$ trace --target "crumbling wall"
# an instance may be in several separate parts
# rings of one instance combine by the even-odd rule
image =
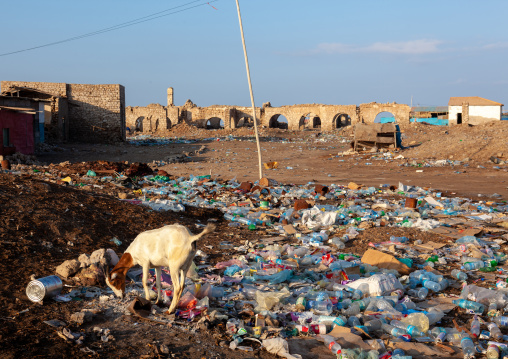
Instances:
[[[359,121],[365,123],[373,123],[377,115],[382,112],[389,112],[393,114],[395,118],[395,122],[398,124],[405,125],[409,124],[410,114],[411,110],[410,106],[404,104],[388,103],[384,104],[374,102],[366,104],[361,104],[359,107],[360,111],[359,116],[360,116]]]
[[[112,142],[125,140],[125,88],[121,85],[97,85],[67,84],[69,123],[69,140],[88,142]]]
[[[357,116],[356,105],[327,105],[311,104],[309,105],[298,105],[275,107],[265,107],[264,110],[261,122],[263,126],[270,127],[270,120],[278,115],[284,116],[288,121],[288,128],[291,130],[296,130],[301,129],[302,118],[304,118],[309,114],[319,118],[321,124],[319,128],[323,131],[331,131],[344,126],[337,126],[336,118],[342,114],[349,116],[350,124],[354,124],[358,121]]]
[[[146,133],[152,133],[163,132],[170,128],[172,123],[167,117],[167,111],[165,107],[159,104],[151,104],[145,107],[126,107],[126,126],[130,128],[131,131],[140,131]]]

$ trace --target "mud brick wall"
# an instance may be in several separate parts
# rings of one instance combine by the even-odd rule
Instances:
[[[69,140],[73,141],[92,142],[113,142],[125,140],[125,88],[121,85],[97,85],[67,84],[69,123]]]

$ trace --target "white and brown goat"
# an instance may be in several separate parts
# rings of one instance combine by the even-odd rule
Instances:
[[[143,270],[142,281],[146,299],[150,300],[149,289],[147,285],[147,281],[150,268],[155,268],[157,292],[157,303],[161,302],[161,267],[169,266],[173,287],[173,298],[167,314],[175,310],[184,289],[186,273],[191,265],[196,252],[196,241],[206,234],[214,231],[215,225],[209,223],[200,234],[194,235],[184,226],[175,224],[140,233],[128,247],[117,264],[106,277],[106,284],[122,299],[125,292],[125,282],[127,271],[135,265],[140,265]]]

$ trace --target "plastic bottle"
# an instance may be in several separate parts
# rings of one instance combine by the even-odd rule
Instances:
[[[239,217],[235,219],[237,220],[236,221],[243,224],[247,225],[248,226],[257,224],[253,220],[243,217]]]
[[[403,330],[409,334],[413,337],[414,336],[416,337],[425,336],[425,334],[417,329],[415,326],[403,323],[401,321],[395,320],[390,321],[390,325]]]
[[[382,324],[382,326],[381,328],[387,333],[397,338],[398,337],[407,334],[405,330],[398,328],[388,324]]]
[[[381,329],[383,322],[382,320],[378,319],[374,319],[364,323],[364,325],[367,329],[368,327],[369,332],[375,331]]]
[[[476,270],[485,267],[485,265],[483,261],[476,261],[474,262],[468,262],[464,263],[464,268],[467,270]]]
[[[323,231],[319,232],[313,232],[310,237],[317,241],[322,242],[326,241],[328,239],[328,235]]]
[[[488,328],[490,332],[490,336],[497,341],[499,341],[503,340],[503,334],[502,334],[500,329],[496,323],[494,322],[490,322],[492,323],[487,324],[487,328]]]
[[[479,303],[463,299],[458,299],[460,300],[452,300],[453,304],[465,309],[470,309],[479,314],[483,313],[485,309],[484,305],[483,305]]]
[[[359,302],[353,302],[349,307],[348,309],[344,310],[343,309],[343,314],[349,317],[350,316],[356,315],[360,313],[360,307],[358,303]]]
[[[335,339],[333,336],[327,335],[321,335],[321,338],[323,338],[325,345],[332,353],[336,355],[340,355],[342,351],[340,344],[336,343]]]
[[[499,317],[495,317],[493,320],[498,326],[502,328],[504,327],[508,327],[508,317],[504,316],[497,316]]]
[[[395,307],[396,310],[402,312],[406,311],[410,309],[414,309],[416,308],[416,304],[414,302],[410,301],[409,302],[405,302],[397,304]]]
[[[431,280],[424,280],[423,282],[423,286],[426,288],[431,290],[435,292],[439,292],[442,289],[440,284]]]
[[[427,288],[423,287],[424,288],[416,289],[410,289],[408,292],[408,294],[414,297],[417,297],[422,300],[426,298],[429,292],[429,291]]]
[[[480,323],[476,315],[475,315],[471,323],[471,327],[470,331],[473,336],[477,339],[480,333]]]
[[[350,327],[361,326],[360,320],[355,316],[350,316],[347,321],[347,322]]]
[[[458,279],[462,281],[467,281],[468,277],[466,273],[461,272],[460,270],[454,269],[453,271],[452,269],[451,276],[454,278]]]
[[[390,238],[390,242],[399,243],[404,243],[408,242],[409,239],[407,237],[403,236],[401,237],[391,236]]]
[[[475,357],[476,350],[473,341],[467,336],[461,339],[460,345],[463,351],[464,357],[464,359],[471,359]]]
[[[224,218],[229,221],[233,221],[235,220],[235,216],[231,214],[227,213],[225,215],[224,213]]]
[[[314,309],[316,312],[321,314],[330,315],[333,309],[333,307],[331,301],[328,299],[321,301],[315,301],[313,306],[312,309]]]
[[[339,316],[336,317],[333,322],[334,325],[342,326],[346,326],[347,322],[347,318],[339,315]]]

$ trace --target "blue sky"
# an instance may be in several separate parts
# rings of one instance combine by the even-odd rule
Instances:
[[[256,105],[269,101],[275,106],[304,103],[357,104],[375,101],[384,102],[410,103],[412,95],[414,105],[446,105],[450,96],[481,96],[508,105],[508,29],[506,24],[508,0],[473,1],[469,0],[413,1],[360,1],[240,0]],[[235,0],[219,0],[214,2],[198,1],[178,9],[184,9],[200,4],[204,5],[133,26],[57,45],[0,57],[0,80],[36,81],[78,83],[119,83],[126,86],[126,105],[144,106],[150,103],[166,104],[166,88],[174,87],[176,105],[182,105],[188,98],[201,107],[216,104],[250,106],[250,102]],[[113,0],[64,1],[54,0],[46,2],[27,0],[2,3],[2,35],[0,52],[5,53],[78,36],[188,3],[193,0],[151,1]]]

